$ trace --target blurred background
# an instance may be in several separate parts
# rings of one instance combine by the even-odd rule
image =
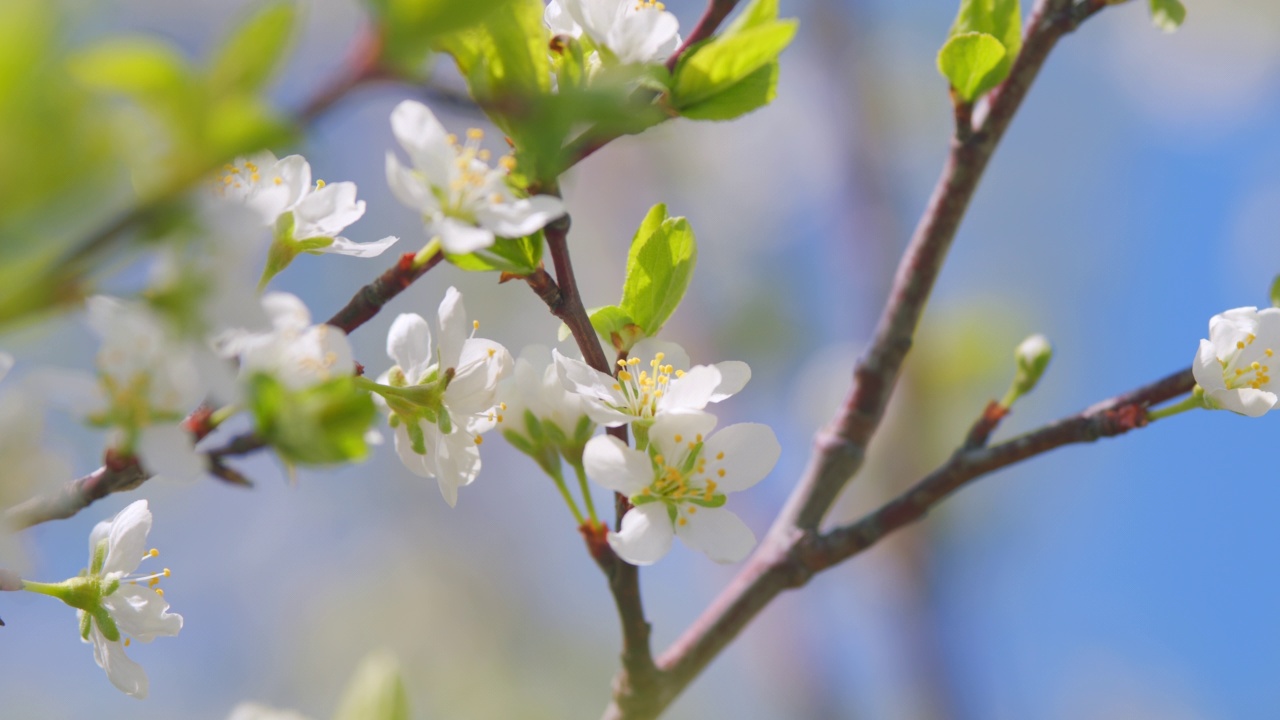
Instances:
[[[1280,706],[1280,582],[1276,421],[1196,411],[1099,445],[1070,447],[978,481],[921,523],[777,600],[668,711],[671,718],[865,718],[895,720],[1267,718]],[[292,486],[274,461],[259,456],[238,465],[259,484],[249,492],[208,480],[192,487],[153,483],[27,533],[31,579],[61,580],[85,567],[88,530],[136,498],[147,497],[156,516],[151,540],[173,571],[165,595],[187,622],[180,637],[129,649],[151,676],[151,697],[140,703],[115,691],[79,640],[73,611],[50,599],[17,592],[0,597],[0,714],[7,718],[220,718],[247,699],[327,718],[358,659],[381,647],[399,656],[417,718],[596,718],[608,699],[620,641],[612,601],[550,481],[497,437],[483,446],[484,472],[450,510],[432,483],[410,475],[386,446],[365,464],[334,472],[303,470]],[[959,233],[869,464],[831,518],[853,519],[944,461],[985,402],[1006,390],[1016,342],[1041,331],[1057,346],[1048,375],[997,434],[1004,438],[1187,366],[1214,312],[1264,303],[1280,262],[1280,5],[1264,0],[1229,3],[1193,2],[1178,34],[1158,33],[1140,1],[1108,9],[1058,45],[998,152]],[[770,423],[785,447],[778,468],[757,489],[732,497],[733,509],[762,535],[807,461],[813,431],[830,417],[877,317],[899,254],[932,187],[945,153],[952,113],[933,59],[956,10],[953,0],[783,2],[783,14],[801,17],[801,34],[784,56],[777,102],[727,125],[676,121],[614,143],[571,171],[564,183],[575,263],[588,307],[617,301],[629,238],[649,206],[660,201],[691,221],[701,247],[693,288],[665,331],[699,362],[742,358],[755,372],[747,391],[720,406],[722,420]],[[406,252],[426,241],[416,217],[390,196],[382,176],[392,106],[422,91],[390,83],[360,89],[318,119],[301,146],[318,178],[355,181],[370,210],[346,235],[362,242],[397,233]],[[433,313],[448,285],[460,287],[483,332],[517,353],[526,343],[552,343],[557,324],[526,286],[440,266],[352,336],[358,359],[375,372],[385,369],[384,335],[397,312]],[[118,33],[153,32],[201,59],[251,3],[184,0],[68,0],[59,33],[71,47]],[[280,108],[296,108],[335,74],[364,16],[355,0],[307,1],[304,30],[272,95]],[[680,545],[641,577],[657,650],[675,638],[735,573]],[[390,262],[308,255],[275,280],[325,318]],[[96,346],[75,314],[0,337],[19,360],[18,376],[42,364],[88,369]],[[97,466],[101,439],[55,415],[49,433],[82,473]],[[484,123],[464,107],[436,108],[451,130]],[[668,0],[687,32],[703,9],[697,0]],[[457,87],[447,59],[439,60],[437,81]],[[5,167],[11,181],[31,168]]]

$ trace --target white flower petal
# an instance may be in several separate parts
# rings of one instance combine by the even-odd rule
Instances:
[[[701,410],[705,407],[715,393],[721,382],[719,370],[713,366],[700,365],[692,368],[682,376],[671,380],[668,390],[658,401],[659,412],[668,411]]]
[[[481,461],[478,448],[470,437],[457,431],[447,436],[436,432],[436,448],[435,467],[439,489],[447,503],[452,507],[456,506],[458,488],[472,483],[478,475],[481,468]],[[432,438],[429,434],[428,441]]]
[[[710,397],[709,402],[719,402],[740,392],[750,379],[751,371],[747,363],[739,361],[725,361],[714,364],[716,368],[720,373],[722,380]]]
[[[774,432],[766,425],[755,423],[742,423],[725,427],[706,440],[702,453],[707,462],[707,472],[717,483],[720,490],[726,493],[740,491],[753,486],[769,474],[780,458],[781,448]],[[719,470],[725,470],[723,477],[719,475]]]
[[[663,364],[671,364],[675,370],[687,370],[690,366],[690,359],[683,347],[676,343],[655,338],[645,338],[636,343],[631,349],[629,355],[640,359],[642,363],[642,368],[647,367],[647,363],[659,353],[663,353]]]
[[[458,368],[461,359],[464,343],[473,329],[468,322],[462,295],[455,287],[449,287],[438,309],[438,318],[440,330],[439,348],[441,369]]]
[[[653,502],[634,507],[623,517],[619,531],[608,533],[607,540],[614,551],[624,560],[634,565],[649,565],[662,558],[670,549],[675,532],[663,502]]]
[[[392,152],[386,155],[386,176],[389,187],[395,197],[404,205],[425,215],[431,214],[439,210],[439,202],[431,191],[429,186],[416,174],[402,165]]]
[[[405,99],[394,109],[390,119],[393,132],[397,140],[409,155],[415,166],[424,173],[431,184],[446,185],[450,174],[450,166],[456,153],[448,141],[448,133],[431,111],[422,103]]]
[[[167,480],[180,482],[196,480],[207,470],[207,461],[204,455],[196,452],[190,435],[178,425],[150,425],[142,430],[139,437],[137,450],[143,465],[148,471]]]
[[[611,387],[618,381],[611,376],[598,371],[580,360],[563,355],[556,349],[552,353],[558,376],[567,390],[589,399],[617,405],[623,404],[623,399],[620,393]]]
[[[337,182],[325,186],[307,195],[293,209],[295,219],[294,240],[300,240],[319,237],[334,237],[362,217],[365,211],[365,202],[356,200],[357,188],[353,182]]]
[[[1260,417],[1276,406],[1277,397],[1274,393],[1263,390],[1250,388],[1234,389],[1209,394],[1214,402],[1223,408],[1250,417]]]
[[[297,296],[284,292],[269,292],[262,297],[262,304],[276,330],[292,330],[301,332],[311,324],[311,315],[304,303]]]
[[[389,236],[377,241],[362,243],[354,242],[344,237],[339,236],[333,238],[333,243],[319,250],[319,252],[363,258],[377,257],[399,240],[398,236]]]
[[[141,642],[148,643],[161,636],[177,636],[184,625],[182,615],[167,612],[170,604],[153,589],[145,586],[122,583],[115,593],[103,598],[103,603],[121,632]]]
[[[499,237],[512,238],[527,236],[541,229],[549,222],[563,215],[565,211],[563,200],[547,195],[538,195],[525,199],[519,199],[509,203],[485,205],[477,209],[476,214],[479,223]]]
[[[106,537],[108,544],[107,556],[102,571],[103,576],[113,573],[127,574],[136,570],[141,561],[146,550],[146,538],[152,526],[152,516],[146,500],[138,500],[127,506],[110,521],[106,529]],[[91,532],[91,541],[100,534],[101,523]],[[95,546],[91,545],[90,556],[92,557]]]
[[[458,366],[459,370],[445,392],[445,402],[451,411],[461,415],[472,415],[488,409],[494,405],[498,382],[511,372],[513,362],[509,352],[501,345],[492,340],[474,338],[465,340]]]
[[[479,227],[447,217],[436,225],[444,252],[451,254],[468,254],[492,246],[496,240],[493,232],[487,228]]]
[[[660,413],[655,419],[649,429],[649,442],[653,445],[667,458],[669,463],[674,463],[676,458],[681,457],[689,450],[688,444],[695,442],[699,436],[705,437],[709,435],[717,423],[717,417],[709,413],[697,411]]]
[[[106,671],[109,679],[116,688],[135,698],[145,699],[148,693],[149,685],[145,671],[125,654],[123,644],[119,641],[111,642],[106,639],[94,623],[90,635],[93,644],[96,663]]]
[[[677,523],[675,532],[686,545],[705,554],[714,561],[720,563],[735,563],[746,557],[755,545],[755,534],[737,515],[723,508],[699,508],[694,513],[682,512],[680,518],[687,521],[683,524]]]
[[[411,440],[402,421],[394,430],[394,446],[398,456],[406,468],[411,472],[421,477],[431,477],[433,473],[426,460],[426,456],[416,453],[413,449]]]
[[[1199,385],[1212,395],[1220,391],[1226,391],[1226,385],[1223,375],[1223,369],[1214,346],[1211,341],[1202,339],[1192,367],[1194,378]]]
[[[310,720],[305,716],[293,710],[281,710],[251,702],[247,702],[237,705],[226,720]]]
[[[418,375],[435,361],[431,354],[432,339],[429,325],[423,317],[414,313],[405,313],[397,316],[388,333],[387,346],[387,354],[408,377],[410,382],[415,382],[419,379]]]
[[[583,462],[587,475],[597,483],[609,489],[629,497],[638,494],[654,481],[654,471],[651,461],[645,453],[629,447],[616,438],[606,435],[599,435],[590,439],[584,447]]]

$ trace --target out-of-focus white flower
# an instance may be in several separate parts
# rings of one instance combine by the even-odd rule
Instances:
[[[310,720],[305,716],[293,710],[280,710],[260,704],[251,702],[246,702],[238,705],[233,709],[227,720]]]
[[[708,366],[701,365],[690,368],[688,354],[678,344],[649,339],[636,343],[625,363],[621,360],[617,378],[598,371],[581,361],[566,357],[557,351],[553,353],[558,373],[566,388],[586,399],[586,412],[596,421],[611,427],[633,422],[648,423],[661,414],[703,411],[708,403],[718,402],[738,393],[750,378],[750,368],[745,362],[727,361]]]
[[[429,325],[419,314],[402,314],[395,319],[388,335],[387,353],[397,363],[379,378],[377,392],[381,402],[390,412],[397,453],[407,468],[419,476],[436,478],[443,496],[451,506],[456,505],[458,488],[473,482],[481,467],[478,447],[482,434],[496,425],[495,399],[498,383],[511,370],[511,355],[501,344],[472,336],[479,323],[469,324],[460,292],[450,287],[438,310],[440,333],[438,347],[433,348]]]
[[[663,3],[655,0],[550,0],[544,14],[544,20],[552,33],[580,37],[584,32],[596,47],[605,51],[606,56],[622,64],[662,64],[677,48],[680,42],[678,19],[671,13],[666,11]]]
[[[1198,385],[1204,390],[1205,400],[1209,406],[1228,410],[1252,417],[1262,416],[1277,405],[1276,386],[1270,373],[1270,365],[1280,344],[1280,308],[1268,308],[1260,311],[1255,307],[1241,307],[1211,317],[1209,339],[1201,341],[1193,366],[1193,374]]]
[[[727,493],[748,489],[766,476],[779,459],[780,446],[772,430],[765,425],[749,423],[731,425],[708,437],[717,422],[713,415],[699,412],[658,416],[650,428],[648,452],[633,449],[609,435],[597,436],[588,441],[583,458],[588,475],[601,485],[627,496],[634,507],[623,517],[619,530],[608,535],[608,541],[618,555],[631,564],[646,565],[657,561],[669,551],[674,536],[720,563],[741,561],[755,544],[754,534],[736,515],[722,507]]]
[[[341,329],[326,324],[312,325],[309,311],[300,299],[290,293],[272,292],[262,296],[262,306],[273,325],[272,331],[261,333],[232,331],[219,338],[217,344],[224,357],[239,357],[242,378],[259,373],[270,374],[291,390],[303,389],[336,377],[354,375],[355,364],[350,343]]]
[[[55,481],[63,481],[71,476],[71,467],[61,456],[46,449],[42,442],[44,410],[44,403],[39,394],[24,386],[13,387],[11,380],[0,393],[0,469],[0,510],[9,508],[31,496],[35,487]],[[20,560],[20,553],[10,529],[0,516],[0,566],[7,566]],[[0,381],[14,365],[14,357],[0,351]]]
[[[525,348],[515,363],[514,372],[505,380],[499,394],[505,405],[501,419],[504,433],[513,432],[533,440],[525,413],[531,414],[541,426],[552,425],[563,438],[572,440],[582,427],[588,436],[595,425],[586,414],[586,402],[580,395],[568,391],[562,383],[548,348],[539,344]]]
[[[515,196],[506,179],[506,172],[488,166],[489,152],[478,147],[484,133],[477,129],[468,130],[466,143],[459,144],[456,137],[448,133],[430,110],[422,103],[405,100],[391,114],[391,125],[397,140],[412,162],[412,169],[404,167],[393,152],[388,152],[386,162],[387,179],[392,192],[406,206],[421,213],[429,233],[438,236],[445,253],[466,254],[491,246],[497,238],[519,238],[535,232],[564,213],[563,201],[547,194],[524,198]],[[506,171],[513,167],[509,156],[501,160]]]

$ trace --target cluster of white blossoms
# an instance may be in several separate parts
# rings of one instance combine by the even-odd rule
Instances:
[[[438,309],[439,338],[434,347],[428,322],[418,314],[399,314],[389,331],[386,353],[395,363],[370,388],[388,413],[398,455],[408,469],[421,477],[435,477],[445,500],[452,506],[457,502],[458,488],[473,483],[481,468],[479,448],[482,434],[495,427],[502,409],[496,402],[497,384],[511,371],[512,356],[501,344],[473,336],[480,323],[468,321],[461,293],[450,287]]]

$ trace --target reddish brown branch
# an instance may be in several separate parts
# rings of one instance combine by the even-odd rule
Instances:
[[[56,493],[34,497],[5,511],[5,524],[14,529],[23,529],[46,521],[69,518],[96,501],[114,493],[130,490],[139,486],[150,477],[136,462],[114,469],[104,466],[85,476],[67,483]]]
[[[336,313],[326,323],[340,329],[349,334],[376,315],[384,305],[403,291],[411,284],[443,260],[443,253],[438,252],[421,266],[414,266],[415,253],[404,253],[395,264],[372,282],[360,289],[343,308]]]

